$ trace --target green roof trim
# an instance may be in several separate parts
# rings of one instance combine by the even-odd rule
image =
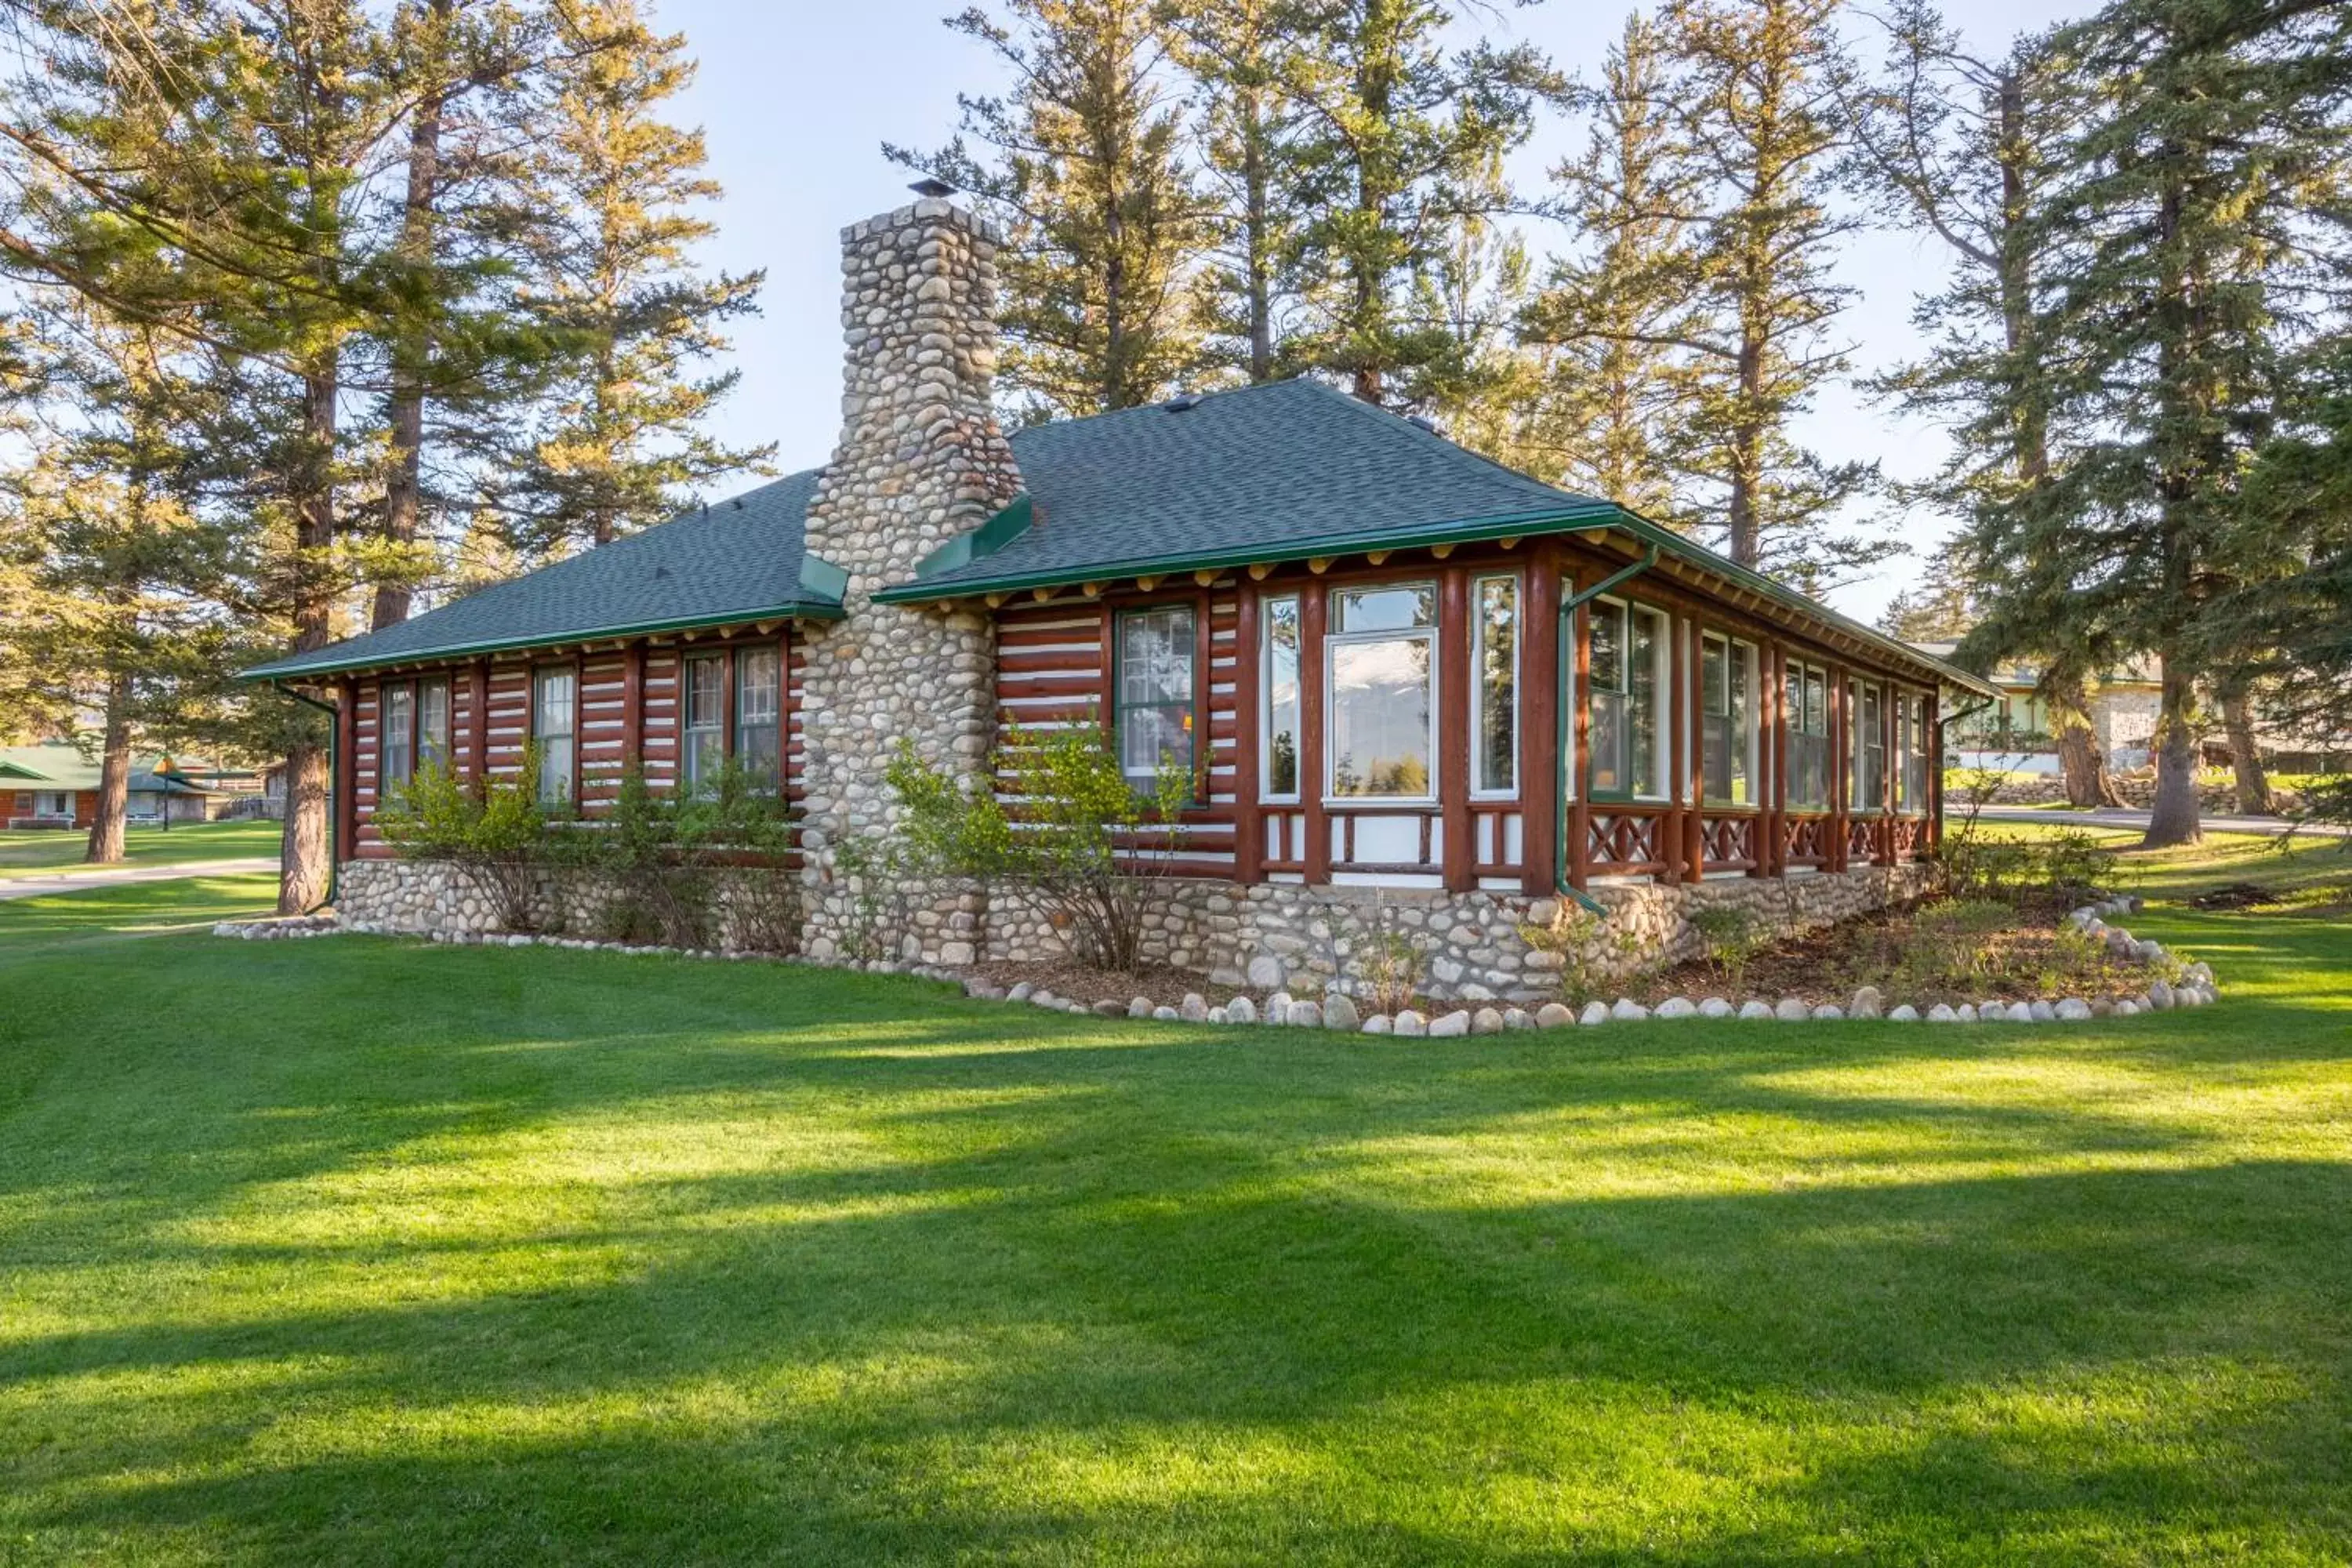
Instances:
[[[803,557],[799,575],[800,585],[815,599],[835,606],[834,616],[826,618],[839,618],[839,607],[848,587],[848,574],[845,569],[812,552],[805,552]]]
[[[1027,531],[1035,518],[1033,496],[1024,492],[977,529],[946,542],[916,566],[917,580],[936,576],[992,555]]]
[[[12,778],[40,781],[47,781],[49,775],[5,759],[0,759],[0,778]]]
[[[395,655],[360,655],[340,659],[319,657],[334,653],[332,645],[306,658],[299,656],[243,670],[236,679],[246,681],[279,681],[398,664],[424,663],[525,647],[552,647],[584,642],[777,619],[840,620],[845,612],[839,604],[815,604],[797,600],[774,607],[655,622],[630,623],[566,631],[558,636],[533,634],[458,645],[435,646]]]

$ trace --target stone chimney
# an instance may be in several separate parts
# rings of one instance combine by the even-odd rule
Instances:
[[[995,258],[1002,238],[988,222],[944,199],[929,197],[843,230],[845,375],[842,431],[806,517],[807,549],[847,572],[845,620],[808,628],[801,685],[805,846],[812,881],[811,948],[824,952],[838,941],[845,898],[829,890],[835,847],[843,840],[887,826],[893,799],[882,773],[903,737],[929,764],[980,779],[995,728],[993,624],[984,613],[874,604],[875,590],[910,580],[919,563],[950,540],[980,526],[1020,494],[1022,478],[990,405],[995,354]]]

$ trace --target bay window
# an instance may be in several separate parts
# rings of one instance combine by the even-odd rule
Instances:
[[[560,805],[574,798],[576,791],[576,674],[571,668],[549,668],[534,672],[531,734],[539,751],[538,797],[543,805]]]
[[[1824,811],[1829,805],[1830,730],[1828,674],[1819,667],[1791,662],[1786,668],[1784,698],[1788,742],[1784,784],[1788,805],[1793,810]]]
[[[741,767],[760,785],[772,788],[781,775],[781,655],[776,647],[742,648],[735,655],[735,757]]]
[[[1293,803],[1299,798],[1301,606],[1297,596],[1283,596],[1263,602],[1262,701],[1265,715],[1260,763],[1260,792],[1263,799]]]
[[[1332,626],[1326,642],[1325,678],[1329,735],[1327,792],[1332,798],[1429,800],[1434,785],[1435,593],[1433,584],[1421,584],[1341,591],[1332,595]]]
[[[1593,798],[1664,799],[1666,795],[1665,730],[1661,700],[1668,686],[1666,661],[1670,641],[1667,618],[1662,612],[1606,598],[1594,601],[1589,611],[1589,786]]]
[[[1475,701],[1472,731],[1472,778],[1474,792],[1492,795],[1512,795],[1517,789],[1517,756],[1516,740],[1518,660],[1517,579],[1512,576],[1480,577],[1474,584],[1474,617],[1471,658]]]
[[[686,660],[680,757],[680,777],[688,793],[700,793],[714,786],[725,759],[726,712],[726,661],[723,655],[712,654],[693,657]]]
[[[1197,692],[1197,621],[1194,608],[1188,605],[1122,612],[1118,620],[1116,705],[1113,719],[1120,772],[1141,793],[1154,790],[1162,766],[1176,767],[1191,777],[1194,770]]]
[[[379,697],[379,793],[406,783],[413,777],[415,763],[415,688],[404,682],[381,687]]]
[[[1754,786],[1758,728],[1755,700],[1756,650],[1751,644],[1707,632],[1701,638],[1701,742],[1705,802],[1711,805],[1752,805],[1758,802]]]

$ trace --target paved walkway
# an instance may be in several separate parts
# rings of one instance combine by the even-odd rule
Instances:
[[[69,868],[0,879],[0,901],[38,896],[83,891],[121,884],[203,877],[229,876],[277,870],[280,861],[273,856],[165,864]]]
[[[2150,817],[2147,811],[2126,808],[2105,808],[2085,811],[1987,805],[1981,812],[1986,820],[2098,826],[2144,832]],[[2277,817],[2205,815],[2200,819],[2205,831],[2276,836],[2284,831],[2290,824]],[[2314,823],[2298,829],[2297,837],[2340,836],[2346,828]]]

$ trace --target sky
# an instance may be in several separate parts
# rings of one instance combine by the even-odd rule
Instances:
[[[1002,79],[983,47],[941,24],[953,6],[940,0],[656,0],[656,25],[685,35],[700,68],[695,84],[672,103],[671,118],[704,130],[712,174],[727,193],[712,212],[720,231],[703,249],[705,265],[732,272],[766,270],[761,316],[736,323],[728,363],[741,383],[711,419],[714,434],[738,446],[776,442],[779,472],[814,467],[828,458],[837,425],[840,370],[838,229],[908,200],[906,174],[882,157],[882,142],[929,149],[942,144],[955,129],[957,93],[994,91]],[[1839,323],[1862,374],[1907,360],[1920,345],[1909,318],[1916,299],[1939,288],[1948,268],[1939,241],[1910,234],[1871,232],[1848,244],[1839,271],[1859,296]],[[1941,433],[1841,387],[1827,391],[1798,426],[1798,437],[1833,460],[1876,459],[1896,479],[1932,473],[1945,447]],[[1480,20],[1493,37],[1533,41],[1561,68],[1592,79],[1628,6],[1551,0],[1528,8],[1499,6]],[[2014,36],[2087,9],[2079,0],[1966,0],[1948,6],[1977,49],[1998,54]],[[1873,621],[1919,567],[1916,555],[1897,559],[1827,595],[1837,609]],[[1577,128],[1551,121],[1510,170],[1524,189],[1539,188],[1545,169],[1578,145]],[[1945,526],[1931,515],[1895,519],[1895,531],[1917,552],[1931,550]],[[1565,237],[1537,229],[1528,237],[1538,254]]]

